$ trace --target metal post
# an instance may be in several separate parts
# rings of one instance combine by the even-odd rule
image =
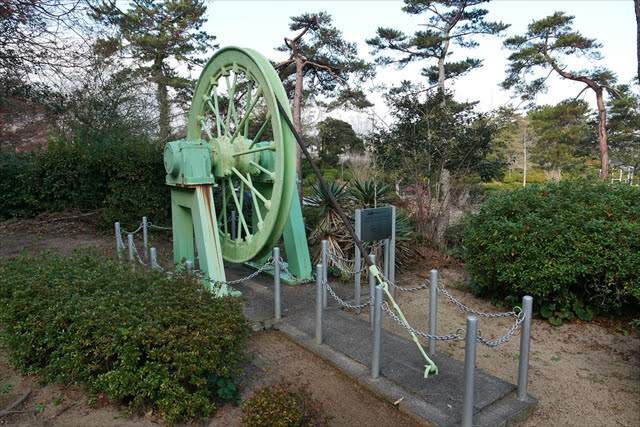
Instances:
[[[117,254],[119,259],[122,259],[122,252],[121,252],[123,248],[120,243],[121,241],[121,231],[120,222],[115,222],[115,228],[116,242]]]
[[[374,296],[375,291],[376,281],[375,277],[371,271],[369,271],[369,288],[370,302],[371,300],[370,306],[369,313],[371,328],[374,324]],[[372,265],[375,265],[375,254],[369,254],[369,259]]]
[[[129,233],[128,236],[128,256],[130,261],[132,261],[134,258],[133,245],[134,247],[134,238],[133,234]]]
[[[157,269],[158,266],[157,261],[157,254],[156,249],[155,247],[151,247],[150,250],[150,259],[151,269]]]
[[[522,324],[519,361],[518,383],[517,398],[520,400],[526,400],[527,396],[529,358],[530,348],[531,326],[532,310],[533,298],[530,296],[523,296],[522,307],[525,318]]]
[[[185,262],[185,266],[188,273],[192,273],[194,268],[193,261],[189,260],[186,260]]]
[[[146,216],[145,215],[142,219],[143,227],[143,238],[144,250],[144,254],[147,259],[149,258],[148,239],[148,221]]]
[[[438,274],[438,270],[432,269],[430,272],[430,281],[429,304],[429,335],[437,335],[437,296]],[[433,356],[436,352],[436,340],[432,338],[429,341],[429,355]]]
[[[355,306],[359,306],[361,302],[361,281],[357,281],[355,284]],[[361,310],[358,308],[356,311],[357,314],[360,314]]]
[[[381,335],[382,323],[382,303],[383,289],[381,285],[377,285],[375,288],[374,317],[373,346],[373,350],[371,370],[371,375],[372,379],[378,379],[380,372]]]
[[[361,265],[361,261],[362,255],[358,245],[355,245],[354,263],[354,267],[355,275],[354,277],[356,293],[361,286],[361,275],[360,271],[362,266]],[[361,237],[361,210],[356,208],[355,213],[355,234],[358,239],[362,238]]]
[[[467,321],[464,369],[463,403],[462,426],[473,426],[473,410],[474,402],[473,398],[474,390],[474,381],[476,357],[477,327],[477,316],[468,316]]]
[[[274,288],[275,310],[275,319],[280,321],[281,317],[281,291],[280,268],[280,251],[279,247],[273,247],[274,269]]]
[[[384,275],[390,282],[391,280],[389,274],[390,252],[390,239],[385,239],[384,241],[383,264],[384,262]],[[391,286],[390,287],[390,291],[391,295],[395,297],[395,287]]]
[[[327,261],[328,241],[326,240],[322,240],[321,247],[322,252],[321,257],[323,269],[321,277],[325,283],[328,283],[328,265]],[[323,307],[326,309],[328,306],[327,294],[327,290],[326,286],[323,286]]]
[[[315,330],[315,341],[318,345],[322,343],[322,329],[323,307],[323,281],[322,283],[323,268],[324,268],[322,264],[317,264],[316,269],[316,307]]]
[[[395,283],[395,268],[396,246],[396,207],[392,205],[392,223],[390,243],[389,269],[389,277],[388,275],[389,280]]]
[[[231,213],[231,240],[236,240],[236,226],[237,218],[236,220],[237,214],[237,213],[234,209]]]

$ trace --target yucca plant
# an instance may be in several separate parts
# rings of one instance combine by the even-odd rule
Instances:
[[[357,180],[353,182],[353,186],[349,190],[351,198],[359,208],[370,208],[392,204],[395,199],[391,186],[382,182],[376,182],[372,180],[367,180],[361,183]]]
[[[309,237],[309,241],[312,247],[312,257],[315,263],[320,262],[321,258],[321,241],[326,239],[328,242],[328,249],[335,254],[345,257],[344,249],[352,242],[348,232],[335,207],[331,202],[329,195],[319,183],[315,183],[312,187],[313,196],[304,199],[305,206],[312,208],[316,210],[316,218],[315,225]],[[331,181],[327,183],[328,189],[344,212],[349,216],[348,201],[347,183],[340,183],[336,181]],[[340,265],[345,268],[351,268],[347,265]]]

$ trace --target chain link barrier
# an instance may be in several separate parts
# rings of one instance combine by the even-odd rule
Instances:
[[[344,261],[353,264],[356,262],[353,260],[348,260],[339,256],[339,255],[335,254],[330,251],[326,251],[329,258],[333,263],[334,266],[343,273],[348,275],[355,276],[356,274],[364,272],[367,268],[366,264],[358,271],[351,270],[343,267],[339,261]]]
[[[442,336],[440,335],[431,335],[415,329],[401,320],[389,307],[386,301],[382,305],[382,310],[389,315],[392,319],[406,330],[424,338],[443,341],[448,340],[464,340],[466,334],[466,330],[461,328],[456,331],[456,333]],[[525,313],[520,311],[515,322],[506,334],[498,340],[491,341],[483,337],[480,330],[478,332],[477,340],[489,347],[496,347],[505,343],[513,336],[525,319]]]
[[[273,257],[270,257],[265,263],[264,265],[259,268],[254,272],[247,276],[236,280],[229,281],[225,281],[215,280],[205,276],[199,275],[202,279],[207,281],[215,285],[234,285],[242,283],[251,279],[255,277],[269,267],[275,263]]]
[[[478,311],[471,308],[465,305],[456,299],[445,289],[443,285],[439,283],[438,286],[438,290],[442,293],[451,301],[456,305],[463,310],[473,314],[481,317],[494,318],[500,318],[514,316],[519,316],[515,309],[520,307],[514,307],[514,310],[509,312],[497,313],[487,313]]]
[[[145,263],[140,256],[133,240],[132,238],[132,246],[133,252],[137,259],[140,264],[144,266],[149,266],[150,264]]]
[[[343,306],[353,310],[358,310],[370,307],[372,303],[371,296],[365,303],[358,305],[354,305],[347,302],[341,299],[333,290],[328,283],[328,282],[323,280],[322,286],[326,286],[329,293],[337,302]]]
[[[137,229],[131,232],[126,231],[124,228],[121,228],[121,234],[125,235],[126,234],[130,234],[134,235],[141,231],[143,227],[143,223],[141,222]]]
[[[483,337],[479,329],[477,339],[484,344],[489,347],[496,347],[505,343],[511,338],[520,326],[525,319],[526,315],[521,309],[517,315],[515,323],[505,335],[499,339],[494,341],[490,341]]]
[[[447,340],[460,340],[464,339],[465,332],[464,329],[459,329],[455,333],[447,335],[439,336],[441,335],[431,335],[420,331],[415,329],[406,323],[401,320],[390,308],[387,302],[385,300],[382,304],[382,310],[386,313],[396,322],[406,330],[424,338],[444,341]],[[462,334],[458,333],[462,331]]]
[[[299,279],[289,271],[287,265],[282,257],[280,257],[279,262],[280,270],[295,279],[295,284],[303,284],[310,283],[315,281],[315,274],[312,274],[312,277],[308,279],[302,279],[304,280]]]
[[[390,284],[393,288],[400,290],[398,291],[412,292],[428,288],[430,283],[429,279],[426,279],[424,283],[421,285],[414,287],[402,287],[398,285],[397,285],[389,280],[383,275],[384,280],[385,279],[386,283]]]
[[[147,225],[150,228],[152,228],[160,230],[172,230],[172,227],[168,227],[160,226],[155,225],[150,222],[148,222]]]

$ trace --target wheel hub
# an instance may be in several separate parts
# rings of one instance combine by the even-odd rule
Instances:
[[[233,168],[246,175],[247,174],[257,175],[260,171],[255,164],[260,165],[262,157],[261,152],[251,150],[259,144],[253,144],[253,140],[240,136],[236,137],[232,142],[230,136],[226,135],[211,140],[211,149],[213,161],[213,173],[216,178],[225,178],[233,175]]]

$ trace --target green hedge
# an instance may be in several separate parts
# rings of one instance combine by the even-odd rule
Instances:
[[[542,314],[556,324],[576,314],[587,321],[598,311],[617,312],[626,307],[636,307],[640,297],[640,189],[626,185],[611,186],[605,183],[580,180],[546,184],[505,192],[490,198],[477,215],[468,216],[464,232],[464,255],[467,267],[473,276],[473,288],[480,293],[495,297],[516,300],[525,294],[533,295]]]
[[[170,191],[164,183],[165,177],[162,154],[162,145],[151,141],[142,135],[102,135],[95,133],[78,132],[73,137],[63,136],[54,137],[43,152],[29,155],[0,151],[0,218],[32,216],[42,212],[75,209],[89,210],[103,208],[101,219],[106,226],[111,226],[116,221],[121,221],[125,227],[135,227],[144,215],[157,224],[168,224],[170,220]]]
[[[103,392],[110,398],[128,403],[132,409],[149,408],[160,414],[169,422],[207,416],[215,409],[215,398],[234,398],[237,390],[233,380],[241,373],[238,365],[245,360],[246,343],[251,333],[249,322],[243,317],[240,302],[231,298],[215,298],[192,276],[175,273],[171,279],[161,272],[141,271],[95,254],[76,253],[70,257],[47,255],[36,257],[23,256],[0,263],[0,338],[9,352],[9,361],[23,373],[40,375],[50,381],[72,382],[86,384],[92,392]]]

